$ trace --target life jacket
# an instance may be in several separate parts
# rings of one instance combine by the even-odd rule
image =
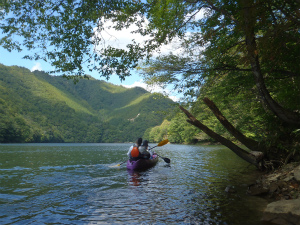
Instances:
[[[139,157],[139,151],[137,146],[134,146],[131,151],[131,156],[135,158]]]

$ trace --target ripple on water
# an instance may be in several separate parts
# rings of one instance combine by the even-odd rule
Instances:
[[[7,202],[9,203],[17,201],[21,201],[28,196],[23,195],[11,194],[1,194],[0,192],[0,202]]]
[[[228,194],[223,191],[228,184],[236,185],[247,182],[245,170],[249,165],[242,163],[225,149],[215,146],[211,148],[198,146],[168,145],[161,147],[158,151],[160,155],[171,159],[171,165],[166,164],[162,159],[154,168],[144,172],[127,172],[125,165],[115,168],[109,167],[123,161],[127,151],[129,144],[81,145],[64,145],[51,145],[35,146],[31,152],[31,146],[13,146],[14,150],[0,150],[0,154],[6,154],[5,159],[0,157],[0,176],[1,180],[0,193],[0,224],[97,224],[202,224],[239,225],[239,219],[246,225],[261,225],[259,219],[258,205],[264,205],[256,200],[249,200],[249,196],[246,196],[243,188],[237,188],[237,194]]]

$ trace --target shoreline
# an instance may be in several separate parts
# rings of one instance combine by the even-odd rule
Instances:
[[[262,219],[264,221],[279,225],[300,225],[300,215],[300,162],[292,162],[272,171],[262,174],[256,179],[255,183],[248,186],[247,194],[254,196],[258,196],[264,198],[268,203],[264,211]]]

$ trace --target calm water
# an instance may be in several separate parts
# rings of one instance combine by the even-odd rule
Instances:
[[[0,224],[196,224],[261,225],[260,218],[266,202],[262,199],[245,195],[246,186],[254,180],[256,175],[255,168],[244,162],[227,149],[221,146],[194,146],[169,144],[155,149],[162,156],[170,158],[171,162],[170,167],[162,160],[153,168],[145,172],[133,173],[128,172],[124,163],[119,167],[111,167],[125,160],[129,144],[23,144],[21,145],[0,145]],[[237,193],[229,194],[224,191],[227,185],[235,186]]]

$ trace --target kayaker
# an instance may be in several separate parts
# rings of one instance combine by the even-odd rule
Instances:
[[[142,138],[138,138],[135,144],[130,147],[128,152],[127,154],[131,161],[132,160],[134,161],[140,158],[139,146],[140,147],[142,143]]]
[[[146,140],[144,140],[142,144],[139,148],[140,156],[139,156],[140,158],[149,159],[151,156],[150,152],[148,150],[149,145],[148,147],[148,141]]]

